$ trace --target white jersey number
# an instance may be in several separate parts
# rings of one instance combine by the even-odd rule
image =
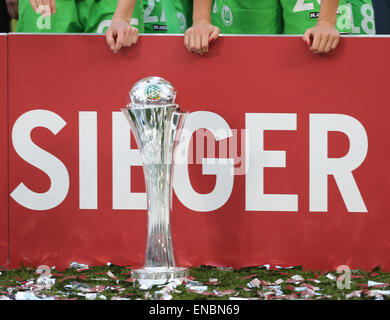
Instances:
[[[362,26],[363,31],[368,34],[374,34],[376,33],[374,15],[374,11],[372,6],[368,4],[364,4],[361,8],[361,14],[363,15]]]
[[[309,1],[308,3],[305,3],[306,0],[297,0],[296,4],[293,10],[293,12],[298,12],[312,10],[314,9],[314,5],[313,1]],[[321,0],[316,0],[318,4],[321,4]]]
[[[363,18],[360,26],[355,24],[353,13],[352,5],[353,4],[349,3],[347,4],[348,8],[352,26],[351,27],[351,33],[353,34],[357,34],[361,33],[361,29],[359,28],[362,28],[363,32],[367,34],[374,34],[376,33],[374,16],[374,11],[372,6],[368,4],[365,4],[360,8],[360,12]]]
[[[164,9],[162,9],[162,13],[161,15],[160,22],[158,16],[153,16],[151,15],[155,7],[156,2],[160,3],[160,0],[148,0],[148,4],[144,11],[144,22],[147,23],[153,23],[166,22],[166,19]]]

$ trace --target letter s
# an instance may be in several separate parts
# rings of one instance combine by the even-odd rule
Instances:
[[[46,173],[49,176],[51,183],[49,190],[43,193],[38,193],[31,190],[22,183],[19,184],[11,194],[12,198],[21,205],[32,210],[49,210],[59,205],[66,198],[69,188],[69,174],[64,164],[57,158],[48,152],[37,146],[31,139],[31,131],[37,127],[43,127],[48,129],[55,135],[66,125],[65,121],[55,113],[47,110],[33,110],[25,113],[17,119],[13,127],[12,134],[12,140],[15,151],[22,159]]]

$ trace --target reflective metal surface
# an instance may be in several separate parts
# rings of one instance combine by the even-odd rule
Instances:
[[[122,110],[132,129],[142,158],[147,194],[148,224],[148,230],[144,269],[134,270],[131,276],[137,279],[155,280],[164,282],[178,278],[184,278],[188,272],[183,268],[176,268],[173,252],[170,225],[170,215],[172,207],[171,198],[172,194],[173,158],[174,149],[179,138],[180,132],[185,120],[186,113],[180,111],[179,106],[174,103],[175,93],[171,84],[160,78],[150,77],[136,83],[131,92],[132,103]],[[150,102],[150,98],[155,101]],[[163,103],[170,102],[168,105]]]
[[[133,105],[136,105],[141,108],[144,107],[170,105],[175,103],[176,93],[172,85],[167,81],[159,77],[147,77],[137,82],[133,87],[130,92],[130,96]]]

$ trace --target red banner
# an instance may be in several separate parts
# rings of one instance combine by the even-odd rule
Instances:
[[[387,138],[388,101],[387,96],[390,40],[377,38],[344,38],[336,51],[324,57],[312,54],[299,37],[224,37],[218,40],[207,57],[196,56],[186,51],[181,36],[143,36],[137,45],[115,55],[108,49],[103,36],[9,35],[8,40],[9,54],[10,260],[10,266],[47,264],[63,268],[73,261],[96,265],[110,262],[122,265],[142,266],[146,239],[146,206],[144,181],[138,153],[128,125],[119,109],[128,102],[128,91],[136,81],[147,76],[160,76],[170,81],[177,91],[177,101],[181,108],[192,112],[185,128],[197,134],[188,148],[196,164],[178,165],[175,171],[172,224],[173,240],[177,265],[183,266],[209,265],[238,267],[263,264],[296,265],[317,269],[334,268],[344,263],[352,268],[372,268],[379,264],[390,270],[390,250],[388,190],[390,186],[388,158],[390,145]],[[207,149],[202,143],[205,131],[212,139],[207,140]],[[180,146],[186,149],[184,139]]]
[[[0,181],[0,204],[1,208],[0,213],[0,266],[6,266],[8,262],[8,138],[7,91],[7,36],[4,34],[0,34],[0,176],[2,177]]]

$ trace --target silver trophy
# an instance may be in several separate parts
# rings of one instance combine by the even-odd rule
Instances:
[[[132,271],[131,276],[140,282],[149,285],[165,283],[174,280],[187,278],[187,269],[176,267],[173,251],[170,228],[170,215],[172,206],[173,153],[179,137],[186,115],[175,102],[176,94],[172,85],[167,81],[158,77],[149,77],[138,81],[130,91],[131,103],[122,110],[129,122],[137,143],[143,162],[143,166],[147,195],[148,224],[147,243],[144,268]]]

